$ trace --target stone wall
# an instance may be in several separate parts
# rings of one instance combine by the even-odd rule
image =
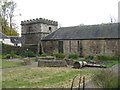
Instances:
[[[42,41],[42,43],[43,49],[45,53],[50,54],[57,53],[58,51],[58,41]]]
[[[64,53],[68,54],[72,53],[76,54],[75,53],[80,55],[82,56],[97,55],[117,55],[118,53],[118,39],[111,39],[107,40],[63,40],[63,45]],[[58,53],[58,41],[43,41],[44,43],[43,47],[45,51],[45,53],[51,54],[54,53]]]
[[[37,18],[32,20],[21,21],[21,24],[22,28],[21,26],[22,32],[22,46],[26,45],[27,43],[27,45],[30,44],[31,45],[32,44],[37,45],[41,39],[49,34],[54,31],[57,30],[58,22],[46,19],[41,18]]]
[[[67,66],[67,62],[63,60],[39,60],[38,63],[38,67],[66,67]]]

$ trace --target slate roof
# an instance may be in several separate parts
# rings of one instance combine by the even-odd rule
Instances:
[[[17,44],[21,43],[21,38],[17,36],[11,36],[10,39],[12,43]]]
[[[16,44],[21,43],[21,38],[18,36],[8,36],[4,34],[1,32],[0,33],[0,39],[10,39],[12,43]]]
[[[116,23],[110,23],[108,24],[91,25],[86,25],[80,26],[68,27],[64,27],[60,28],[54,32],[50,34],[41,40],[76,40],[80,39],[78,40],[87,39],[97,39],[112,38],[118,38],[118,36],[120,33],[118,35],[118,24]]]
[[[9,37],[1,32],[0,33],[0,39],[4,38],[3,39],[9,38]]]

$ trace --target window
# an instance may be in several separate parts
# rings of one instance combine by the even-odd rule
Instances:
[[[51,28],[52,29],[53,28],[49,27],[49,31],[52,32]]]
[[[32,32],[33,31],[31,26],[29,26],[27,32]]]
[[[69,52],[71,52],[71,41],[69,41]]]
[[[64,52],[63,49],[63,41],[59,41],[58,44],[58,51],[59,53],[63,53]]]
[[[78,52],[80,52],[80,42],[78,40]]]

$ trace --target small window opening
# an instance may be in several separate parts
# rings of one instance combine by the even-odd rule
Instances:
[[[53,28],[49,27],[49,31],[52,32],[51,28],[52,29]]]
[[[28,28],[28,32],[32,32],[32,27],[30,25]]]

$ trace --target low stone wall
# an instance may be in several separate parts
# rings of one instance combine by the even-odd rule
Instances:
[[[38,67],[66,67],[67,65],[66,61],[64,60],[39,60],[38,63]]]
[[[74,60],[72,60],[69,59],[67,60],[66,61],[68,65],[73,65],[74,64]]]

